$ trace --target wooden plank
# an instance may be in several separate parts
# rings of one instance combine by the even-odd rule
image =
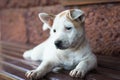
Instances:
[[[17,58],[13,56],[10,56],[3,54],[1,56],[0,54],[1,57],[0,58],[1,58],[6,62],[11,63],[9,64],[13,64],[17,66],[23,67],[29,69],[33,69],[33,67],[36,68],[40,63],[41,62],[37,62],[29,60],[25,60]]]
[[[34,46],[29,45],[25,45],[21,44],[13,43],[8,42],[0,41],[1,47],[1,51],[4,50],[8,51],[12,51],[20,53],[22,53],[26,50],[30,49]]]
[[[27,49],[13,47],[12,46],[2,45],[2,51],[4,49],[9,51],[10,50],[15,51],[13,52],[17,51],[15,52],[21,52],[21,53],[25,51]]]
[[[14,43],[12,42],[0,41],[0,44],[3,46],[7,46],[19,48],[24,49],[29,49],[33,47],[34,45],[22,44]]]
[[[97,70],[99,73],[105,76],[106,76],[116,79],[120,80],[120,71],[115,70],[106,68],[98,67]]]
[[[119,60],[120,60],[120,56],[115,56],[117,57],[113,56],[107,56],[103,55],[105,56],[101,55],[97,55],[97,58],[103,60],[104,61],[108,61],[115,62]],[[120,63],[120,62],[116,62],[119,63]]]
[[[116,2],[120,2],[120,0],[62,0],[61,3],[65,6],[70,6],[81,5],[94,4],[105,3]]]
[[[31,69],[33,69],[33,66],[30,65],[35,65],[36,67],[39,63],[33,61],[27,60],[27,61],[22,58],[22,51],[18,51],[22,49],[24,49],[25,50],[29,48],[25,47],[27,48],[21,48],[22,46],[22,44],[20,48],[19,46],[18,48],[19,44],[16,45],[8,43],[10,45],[5,44],[5,46],[2,51],[4,53],[0,53],[0,64],[2,65],[2,69],[6,72],[10,73],[9,74],[17,76],[21,78],[25,79],[25,72]],[[92,73],[92,72],[88,74],[87,75],[85,79],[86,80],[118,80],[120,79],[119,75],[120,73],[119,69],[120,63],[119,61],[120,59],[116,57],[100,56],[98,56],[98,60],[99,66],[97,69],[98,73]],[[69,71],[63,71],[59,73],[58,74],[54,73],[51,72],[46,75],[45,78],[47,80],[57,80],[55,79],[62,80],[80,80],[80,78],[76,79],[78,78],[71,78],[69,75]],[[16,73],[21,73],[19,74]],[[3,45],[4,47],[4,44]],[[11,47],[13,48],[10,48]],[[115,70],[112,70],[113,69]]]
[[[23,53],[11,51],[12,50],[7,51],[9,50],[2,49],[2,50],[1,54],[5,54],[11,56],[13,56],[17,58],[23,58],[22,55]]]
[[[3,80],[26,80],[24,79],[19,77],[11,74],[7,72],[3,71],[0,71],[0,79]]]
[[[1,61],[0,60],[0,64],[2,65],[2,70],[9,73],[14,75],[25,79],[26,77],[25,76],[25,72],[29,70],[22,67],[17,66],[13,64],[7,63],[9,62]]]
[[[0,72],[0,79],[3,80],[17,80],[19,79],[15,79],[4,74],[1,74]]]
[[[120,61],[119,63],[120,60],[119,56],[117,59],[117,57],[113,57],[101,56],[96,57],[98,58],[98,66],[107,68],[116,70],[120,70]]]
[[[58,74],[53,73],[49,73],[49,75],[45,77],[48,78],[46,79],[53,80],[53,78],[61,80],[65,80],[67,79],[72,80],[76,79],[74,80],[81,80],[79,79],[72,78],[68,75],[69,73],[68,72],[70,71],[66,72],[62,72]],[[90,74],[87,76],[91,79],[102,80],[102,76],[103,78],[104,76],[100,74]],[[111,78],[112,77],[105,76],[105,79],[110,80],[115,80]],[[15,68],[12,66],[14,69],[17,69],[16,72],[20,72],[22,70],[24,69],[19,69],[15,67]],[[11,65],[6,65],[8,68],[8,66],[11,67]],[[16,62],[20,63],[19,62],[15,60]],[[14,71],[12,70],[8,72]],[[14,60],[10,60],[13,61],[14,61]],[[63,78],[64,75],[64,79]],[[8,63],[7,62],[7,64],[8,64]],[[9,62],[9,64],[10,64],[10,63]],[[4,67],[5,67],[5,66],[4,65]],[[8,71],[8,70],[7,69],[7,71]],[[91,78],[91,76],[92,76],[92,77]],[[97,76],[97,77],[96,78],[96,76]],[[99,78],[98,79],[98,77],[99,77]],[[89,79],[88,78],[88,80],[89,80]],[[20,71],[19,71],[19,70],[20,70]]]
[[[86,78],[85,80],[118,80],[116,79],[112,78],[101,74],[89,74]]]
[[[118,80],[109,76],[103,75],[99,73],[94,72],[90,72],[85,76],[86,77],[82,79],[80,78],[74,78],[70,77],[69,72],[71,71],[64,71],[66,70],[62,71],[59,73],[52,73],[52,72],[47,74],[46,77],[47,80]]]
[[[30,71],[29,70],[22,67],[17,66],[13,64],[11,64],[8,62],[4,61],[0,61],[1,66],[2,65],[5,65],[13,68],[25,73],[26,71]]]

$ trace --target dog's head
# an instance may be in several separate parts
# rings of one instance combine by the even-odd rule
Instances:
[[[84,12],[78,9],[70,9],[72,10],[67,10],[62,12],[55,16],[50,15],[45,13],[40,13],[39,16],[41,20],[44,24],[47,24],[50,28],[51,26],[50,33],[50,38],[51,36],[53,40],[55,45],[58,49],[66,49],[75,47],[85,35],[84,27],[84,23],[85,19]]]

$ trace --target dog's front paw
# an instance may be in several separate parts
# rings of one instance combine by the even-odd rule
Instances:
[[[86,72],[84,69],[72,69],[74,70],[70,71],[69,75],[72,77],[78,77],[83,78],[85,76]]]
[[[30,70],[32,71],[29,71],[25,74],[27,78],[32,79],[38,79],[42,77],[42,74],[40,72],[35,70]]]

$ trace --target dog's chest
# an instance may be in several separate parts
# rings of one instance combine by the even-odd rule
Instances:
[[[60,62],[61,62],[60,66],[61,66],[68,70],[72,69],[79,63],[81,59],[80,56],[72,52],[69,52],[71,53],[60,55],[59,56]]]

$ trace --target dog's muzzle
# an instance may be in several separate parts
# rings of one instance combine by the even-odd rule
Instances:
[[[56,48],[60,49],[64,49],[68,48],[62,45],[64,45],[63,41],[59,40],[55,41],[54,43],[56,47]]]

